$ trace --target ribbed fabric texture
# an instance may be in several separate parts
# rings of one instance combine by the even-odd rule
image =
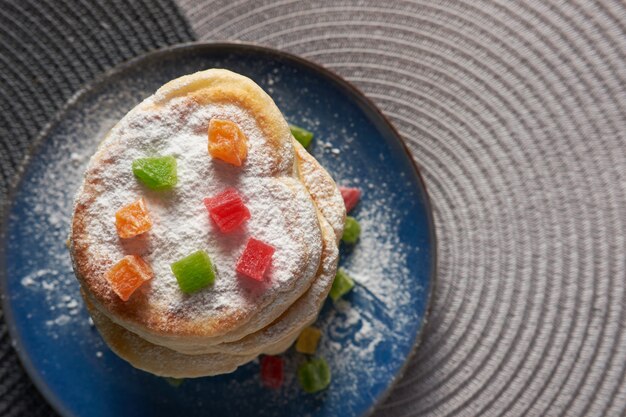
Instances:
[[[372,98],[402,133],[424,173],[435,210],[439,248],[439,270],[431,315],[421,346],[400,384],[376,416],[557,416],[614,416],[626,414],[626,56],[626,5],[623,1],[547,0],[454,1],[426,0],[402,1],[203,1],[179,0],[195,30],[202,39],[251,41],[286,50],[318,62],[347,78]]]
[[[83,85],[117,64],[148,51],[168,45],[192,40],[193,36],[187,23],[174,3],[168,0],[129,1],[125,0],[4,0],[0,5],[0,201],[5,202],[8,189],[17,177],[17,170],[38,133],[73,94]],[[0,320],[0,416],[50,416],[53,412],[36,390],[20,366],[11,345],[4,320]]]

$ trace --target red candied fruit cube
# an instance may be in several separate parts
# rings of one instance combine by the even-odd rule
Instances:
[[[229,232],[233,230],[250,218],[250,212],[244,204],[241,197],[235,189],[230,188],[214,197],[203,199],[210,216],[222,232]]]
[[[345,187],[339,187],[341,195],[342,195],[346,209],[346,212],[349,212],[356,206],[360,199],[361,195],[361,190],[357,188]]]
[[[265,273],[271,262],[272,257],[275,251],[275,248],[263,242],[251,237],[248,241],[246,246],[236,265],[236,271],[258,281],[262,281]]]
[[[275,389],[280,387],[282,385],[284,377],[283,368],[283,361],[280,357],[274,356],[266,356],[268,355],[262,357],[260,361],[261,365],[261,380],[264,386]]]

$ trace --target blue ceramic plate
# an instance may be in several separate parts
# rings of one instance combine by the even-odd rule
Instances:
[[[417,342],[428,305],[435,264],[435,246],[432,218],[424,185],[400,137],[378,110],[356,89],[328,71],[302,59],[278,51],[242,44],[187,44],[152,53],[129,62],[104,76],[70,101],[54,123],[45,130],[25,166],[23,176],[11,196],[3,231],[1,268],[3,279],[4,309],[18,353],[31,377],[52,405],[64,416],[308,416],[359,416],[371,413],[400,375]],[[362,223],[362,240],[353,248],[342,248],[341,263],[357,280],[356,289],[336,305],[327,300],[317,324],[324,331],[318,354],[328,360],[333,378],[329,390],[313,395],[303,393],[298,385],[294,371],[303,358],[291,348],[286,354],[286,381],[280,390],[264,389],[259,380],[259,363],[246,364],[230,375],[186,380],[177,388],[171,382],[133,368],[110,351],[91,324],[80,298],[65,244],[74,195],[90,155],[109,128],[129,110],[168,80],[211,67],[228,68],[252,78],[272,96],[289,121],[314,131],[316,138],[310,150],[340,184],[362,187],[363,199],[353,214]]]

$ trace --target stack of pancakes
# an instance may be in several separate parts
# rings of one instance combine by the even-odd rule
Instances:
[[[250,79],[226,70],[213,69],[179,78],[168,83],[127,114],[109,133],[89,163],[83,184],[77,195],[70,237],[70,252],[85,302],[97,328],[111,349],[134,366],[157,375],[175,377],[195,377],[228,373],[261,354],[277,354],[289,348],[303,328],[314,322],[333,282],[338,262],[338,242],[342,234],[345,215],[344,203],[334,181],[312,156],[294,139],[284,118],[271,98]],[[242,167],[235,167],[212,159],[207,151],[206,127],[212,117],[230,120],[238,124],[248,139],[248,157]],[[252,216],[245,225],[234,233],[222,234],[210,220],[202,202],[203,198],[216,194],[228,187],[235,187],[243,196]],[[216,267],[217,276],[214,284],[194,294],[181,293],[169,265],[194,250],[206,250]],[[132,175],[131,160],[156,154],[176,156],[178,166],[178,183],[172,191],[158,192],[145,189]],[[140,255],[152,268],[155,276],[124,302],[113,291],[105,273],[125,255]],[[235,265],[249,236],[258,237],[275,248],[272,264],[262,283],[236,274]],[[131,239],[119,239],[114,223],[115,210],[141,197],[145,199],[154,224],[150,232]]]

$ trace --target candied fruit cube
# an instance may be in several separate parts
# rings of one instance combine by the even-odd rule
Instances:
[[[140,158],[133,161],[132,168],[134,175],[145,185],[149,188],[155,190],[165,190],[170,189],[176,185],[177,181],[177,164],[176,159],[172,156],[164,156],[160,157],[154,157]]]
[[[342,239],[345,243],[352,244],[356,243],[359,238],[361,230],[360,226],[357,220],[353,217],[347,215],[345,222],[344,231],[342,237]]]
[[[329,294],[332,300],[336,301],[344,295],[351,291],[355,284],[353,280],[343,269],[339,269],[334,280]]]
[[[358,203],[360,199],[361,195],[361,190],[357,188],[347,187],[339,187],[345,205],[346,211],[349,213]]]
[[[275,248],[263,242],[253,238],[249,238],[246,247],[243,252],[238,261],[236,267],[237,272],[259,281],[262,281],[265,273],[271,262],[272,257],[275,251]]]
[[[283,361],[280,357],[274,356],[268,356],[266,355],[261,358],[260,362],[261,366],[261,380],[264,385],[271,388],[278,388],[282,385],[284,377],[284,366]]]
[[[296,351],[307,354],[315,354],[321,334],[320,330],[314,327],[307,327],[303,329],[298,338],[295,347]]]
[[[143,198],[140,199],[119,209],[116,213],[116,228],[119,236],[124,239],[133,237],[146,232],[150,230],[153,225]]]
[[[171,264],[171,269],[175,276],[180,288],[184,293],[189,294],[198,291],[203,288],[214,283],[215,277],[215,271],[210,258],[205,251],[199,250]]]
[[[241,166],[247,155],[247,138],[236,123],[228,120],[211,119],[208,130],[208,150],[212,157],[219,159],[236,166]]]
[[[169,385],[174,388],[178,388],[184,383],[185,379],[183,378],[163,377],[168,384]]]
[[[331,374],[330,369],[325,359],[321,358],[315,358],[301,365],[298,369],[297,373],[299,382],[304,391],[308,393],[314,393],[322,390],[328,387],[331,381]]]
[[[241,197],[235,189],[230,188],[212,198],[205,198],[204,201],[210,216],[222,232],[229,232],[233,230],[250,218],[250,212],[244,204]]]
[[[314,136],[312,132],[298,126],[289,124],[291,133],[294,137],[303,147],[307,148],[311,142]]]
[[[118,262],[107,272],[106,276],[111,285],[113,290],[123,301],[127,301],[134,292],[142,285],[153,277],[153,272],[149,265],[139,256],[135,255],[127,255]]]

